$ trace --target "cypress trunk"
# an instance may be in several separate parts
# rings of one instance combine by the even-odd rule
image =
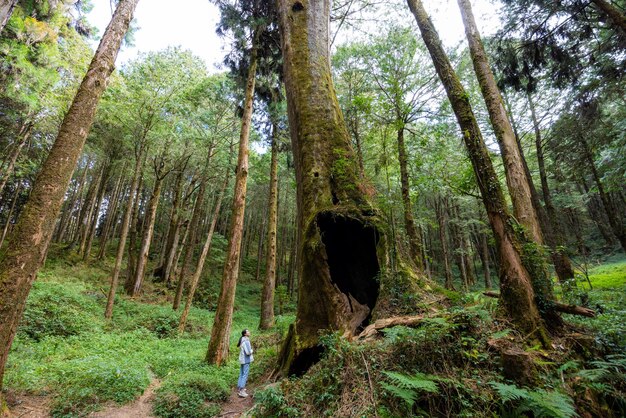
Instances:
[[[409,252],[412,260],[420,270],[424,269],[421,256],[421,243],[413,215],[410,194],[410,188],[408,168],[408,160],[404,136],[404,128],[397,130],[398,153],[401,177],[401,190],[404,212],[404,221],[409,243]]]
[[[483,201],[496,241],[499,262],[501,291],[500,304],[503,311],[518,329],[539,340],[544,344],[548,344],[548,337],[536,303],[531,277],[522,262],[522,257],[519,250],[521,244],[514,228],[514,222],[510,217],[498,179],[469,101],[469,97],[460,82],[444,50],[438,35],[420,0],[408,0],[409,7],[416,20],[425,43],[431,55],[436,70],[445,88],[460,127],[481,193]]]
[[[138,188],[140,180],[140,171],[143,164],[143,155],[144,148],[141,146],[136,158],[132,181],[128,200],[122,224],[122,228],[119,241],[114,268],[112,274],[111,281],[111,285],[108,293],[105,311],[105,318],[109,319],[112,317],[114,300],[117,289],[126,242],[133,213],[134,201],[139,199]]]
[[[0,389],[7,359],[30,289],[43,260],[64,198],[73,172],[92,124],[97,106],[113,68],[121,42],[127,31],[138,0],[121,0],[118,5],[110,23],[105,32],[88,70],[62,123],[56,140],[35,182],[28,201],[25,206],[18,221],[7,249],[0,257]]]
[[[391,284],[383,273],[388,267],[386,232],[387,224],[371,202],[371,198],[363,181],[357,159],[334,91],[329,62],[329,24],[330,2],[319,0],[279,0],[278,5],[282,36],[283,70],[287,96],[289,119],[296,174],[299,242],[298,266],[299,292],[296,322],[291,328],[280,353],[277,373],[286,375],[301,374],[317,361],[321,353],[318,337],[320,330],[333,330],[348,337],[354,335],[373,318],[392,311],[393,296],[380,293],[389,291]],[[424,294],[418,289],[416,273],[403,268],[393,279],[398,286],[406,286],[406,291]]]
[[[205,242],[198,260],[195,271],[190,284],[185,306],[180,318],[178,328],[179,335],[183,333],[185,328],[186,322],[201,275],[204,267],[205,261],[210,251],[213,236],[221,208],[222,200],[230,178],[230,167],[227,167],[225,178],[217,199],[215,207]]]
[[[206,356],[206,361],[210,364],[222,365],[228,358],[230,334],[234,305],[236,286],[239,273],[239,266],[245,214],[245,206],[249,165],[249,151],[248,146],[253,108],[257,62],[257,55],[258,41],[261,31],[257,27],[254,32],[246,84],[245,98],[240,136],[237,167],[232,206],[232,214],[229,235],[229,240],[218,302]]]
[[[269,199],[268,205],[269,209],[267,239],[266,273],[262,292],[261,307],[260,329],[265,330],[271,328],[274,323],[274,301],[276,274],[277,238],[278,191],[278,126],[274,122],[273,129],[273,134],[271,151]]]

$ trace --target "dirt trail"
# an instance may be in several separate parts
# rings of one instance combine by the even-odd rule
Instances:
[[[130,404],[122,406],[112,406],[106,407],[102,410],[89,415],[90,418],[151,418],[152,404],[155,392],[161,386],[161,381],[155,378],[141,396],[134,402]]]
[[[249,396],[247,398],[243,398],[239,397],[236,390],[233,390],[229,398],[226,402],[221,405],[222,411],[218,417],[229,418],[237,418],[245,416],[245,413],[251,409],[254,405],[253,394],[253,390],[248,391]]]

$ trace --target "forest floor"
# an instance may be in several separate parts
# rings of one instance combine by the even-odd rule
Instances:
[[[294,314],[278,315],[275,329],[268,332],[257,331],[261,285],[253,279],[254,266],[245,264],[238,288],[231,340],[231,356],[225,367],[210,366],[203,362],[219,288],[219,260],[214,261],[198,292],[198,305],[210,308],[193,307],[184,336],[176,334],[179,313],[171,310],[170,291],[162,285],[147,281],[144,295],[136,301],[121,295],[117,298],[113,320],[106,322],[103,316],[108,277],[112,260],[90,264],[51,251],[47,265],[41,272],[30,294],[26,311],[9,358],[5,382],[12,414],[16,417],[141,417],[188,418],[213,416],[232,417],[246,416],[255,403],[270,399],[273,392],[267,389],[267,375],[274,366],[281,338],[294,318]],[[619,340],[626,336],[626,258],[614,257],[589,267],[589,278],[594,290],[587,289],[582,279],[578,291],[568,297],[575,303],[585,300],[600,313],[596,319],[567,318],[602,331],[604,335]],[[243,328],[251,328],[256,360],[251,370],[249,392],[257,396],[244,399],[237,397],[235,387],[238,371],[236,341]],[[480,290],[464,297],[469,300],[480,298]]]

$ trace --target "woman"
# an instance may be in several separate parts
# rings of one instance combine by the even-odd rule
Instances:
[[[249,372],[250,364],[253,360],[253,350],[249,339],[250,333],[248,329],[244,329],[237,345],[240,349],[239,361],[240,365],[240,373],[238,381],[238,393],[239,397],[246,398],[248,395],[245,389],[246,384]]]

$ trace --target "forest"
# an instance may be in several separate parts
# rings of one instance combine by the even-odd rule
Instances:
[[[183,45],[143,53],[119,63],[118,52],[132,46],[142,22],[134,18],[139,0],[110,0],[110,24],[101,32],[90,22],[91,0],[0,0],[0,417],[148,417],[171,418],[242,417],[626,417],[626,2],[622,0],[272,0],[209,0],[221,14],[215,30],[225,43],[220,69],[213,68]],[[446,41],[455,15],[463,42]],[[495,19],[483,19],[477,9],[491,9]]]

